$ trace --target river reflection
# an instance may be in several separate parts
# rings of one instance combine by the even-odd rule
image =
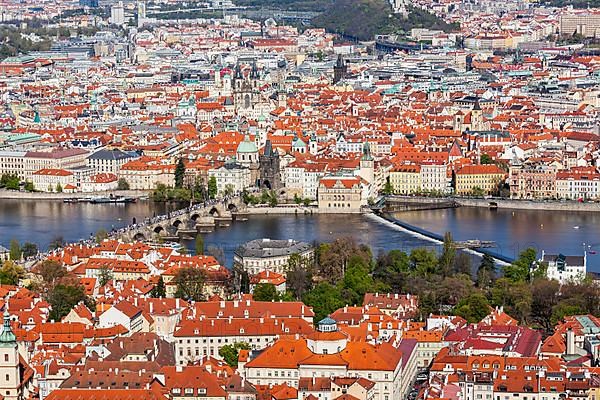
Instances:
[[[526,247],[534,247],[537,251],[558,252],[571,255],[582,254],[584,242],[593,251],[600,251],[600,213],[505,210],[492,211],[486,208],[475,208],[464,207],[455,209],[420,211],[401,213],[395,216],[408,223],[441,234],[450,230],[456,240],[478,239],[495,241],[498,245],[497,252],[513,258]],[[101,228],[109,230],[129,224],[135,218],[140,221],[155,214],[161,214],[176,208],[176,204],[155,204],[146,200],[131,204],[66,204],[58,201],[0,200],[0,245],[7,247],[11,239],[34,242],[44,250],[55,237],[61,236],[70,243],[88,237]],[[240,244],[253,239],[267,237],[274,239],[295,239],[309,242],[333,240],[337,237],[352,236],[357,241],[371,246],[375,255],[384,250],[399,249],[407,251],[419,246],[436,247],[431,242],[416,238],[372,216],[354,215],[251,215],[248,221],[235,223],[205,235],[205,244],[224,248],[227,266],[231,265],[234,250]],[[600,256],[588,255],[589,270],[600,271]],[[194,249],[194,241],[185,241],[187,247]]]

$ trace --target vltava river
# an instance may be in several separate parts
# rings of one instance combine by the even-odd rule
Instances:
[[[600,252],[600,213],[511,210],[495,210],[463,207],[455,209],[420,211],[397,214],[397,217],[408,223],[441,234],[450,230],[456,240],[478,239],[495,241],[498,245],[496,251],[512,258],[526,247],[534,247],[537,251],[560,252],[570,255],[583,254],[584,242],[589,250]],[[135,218],[139,221],[150,216],[174,209],[175,205],[156,204],[146,201],[130,204],[66,204],[58,201],[0,200],[0,244],[7,247],[12,238],[36,243],[45,250],[51,240],[59,235],[70,242],[89,237],[101,227],[108,230],[126,225]],[[231,226],[217,229],[213,232],[205,235],[205,244],[224,248],[228,266],[230,266],[234,249],[243,242],[262,237],[277,239],[294,239],[306,241],[330,241],[340,236],[351,236],[373,248],[374,253],[395,248],[406,250],[421,246],[432,246],[431,242],[418,239],[371,216],[353,215],[254,215],[244,222],[234,222]],[[600,255],[588,255],[589,270],[600,271]],[[193,242],[187,242],[188,247],[193,248]]]

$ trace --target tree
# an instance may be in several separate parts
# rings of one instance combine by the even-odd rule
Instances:
[[[100,287],[104,287],[112,278],[112,272],[109,268],[105,267],[101,267],[99,271],[98,280]]]
[[[472,258],[467,253],[463,252],[459,252],[455,258],[454,263],[454,270],[456,273],[470,275],[472,274]]]
[[[260,201],[263,204],[268,204],[270,201],[271,200],[270,191],[269,191],[265,189],[265,190],[262,191]]]
[[[436,268],[438,263],[436,255],[434,251],[423,248],[418,248],[412,250],[410,254],[410,262],[411,268],[413,273],[419,276],[426,278],[436,272]]]
[[[40,277],[41,281],[41,292],[46,297],[53,291],[56,286],[60,284],[65,285],[75,285],[79,284],[79,280],[75,275],[68,271],[66,267],[57,261],[46,259],[34,267],[32,271]]]
[[[515,282],[505,277],[503,277],[496,280],[490,291],[490,301],[493,306],[502,306],[507,313],[522,323],[527,323],[531,312],[532,297],[529,285],[525,281]]]
[[[299,205],[301,204],[303,200],[302,197],[298,196],[298,195],[296,192],[293,199],[295,204]]]
[[[486,298],[482,293],[473,293],[459,302],[454,311],[455,314],[464,318],[470,323],[476,323],[482,320],[490,311],[490,307]]]
[[[304,198],[303,201],[303,205],[306,207],[310,206],[311,202],[312,201],[308,198]]]
[[[270,197],[268,203],[270,207],[276,207],[278,203],[278,200],[277,195],[273,189],[270,193]]]
[[[544,330],[546,334],[551,334],[557,321],[551,321],[556,307],[560,301],[559,290],[560,292],[560,285],[557,280],[538,279],[531,284],[531,294],[532,298],[531,307],[531,322],[535,323]]]
[[[307,292],[312,289],[312,273],[308,270],[299,265],[293,267],[289,266],[287,269],[286,278],[286,286],[288,290],[292,293],[296,300],[300,300],[304,295]]]
[[[338,309],[344,306],[345,302],[342,296],[340,289],[326,282],[321,282],[313,289],[305,294],[303,298],[304,303],[312,307],[315,314],[315,321],[319,321]]]
[[[117,189],[118,190],[130,190],[130,186],[128,182],[125,178],[121,178],[118,180]]]
[[[496,264],[494,258],[488,254],[484,254],[477,272],[477,286],[481,288],[485,288],[489,287],[495,278],[496,270]]]
[[[47,300],[51,306],[51,310],[49,316],[49,320],[59,321],[70,312],[72,308],[80,302],[86,299],[84,288],[80,285],[68,285],[58,284],[48,295]]]
[[[151,297],[156,298],[162,298],[166,297],[166,289],[164,281],[162,275],[160,275],[157,283],[154,287],[151,292]]]
[[[337,238],[334,242],[327,244],[322,244],[318,246],[317,251],[318,269],[319,275],[331,283],[336,283],[344,277],[348,261],[352,256],[356,255],[363,258],[366,264],[370,264],[372,257],[370,250],[367,246],[357,245],[353,238]]]
[[[383,253],[378,256],[373,273],[373,278],[381,282],[385,282],[389,287],[389,291],[396,293],[402,292],[404,289],[406,280],[408,276],[410,266],[409,257],[405,252],[398,250],[391,250],[387,253]]]
[[[226,196],[230,196],[234,194],[235,190],[235,188],[233,184],[227,184],[225,187],[224,191],[224,195]]]
[[[97,244],[100,244],[109,237],[108,233],[105,229],[101,228],[97,230],[95,234],[95,239]]]
[[[440,272],[442,276],[448,276],[452,271],[454,265],[456,254],[455,244],[453,240],[451,232],[446,232],[444,236],[443,246],[442,251],[438,260],[439,268]]]
[[[195,242],[195,254],[198,255],[204,255],[205,248],[204,243],[204,239],[202,235],[198,234],[196,237]]]
[[[474,197],[482,197],[485,195],[485,191],[480,187],[478,186],[476,186],[471,189],[471,195]]]
[[[480,164],[484,165],[487,164],[492,164],[493,160],[491,158],[488,154],[482,154],[480,157]]]
[[[176,166],[174,174],[175,176],[175,188],[183,188],[184,183],[185,171],[186,171],[185,166],[183,159],[184,158],[179,158],[179,159]]]
[[[253,299],[257,301],[275,301],[279,299],[279,297],[275,285],[268,283],[259,283],[254,287],[253,294]]]
[[[35,190],[33,182],[28,180],[28,181],[25,182],[24,186],[24,190],[28,192],[34,192]]]
[[[63,192],[63,188],[61,184],[59,183],[57,183],[56,187],[56,191],[57,193],[61,193]]]
[[[230,345],[226,345],[222,346],[219,350],[219,354],[225,361],[228,365],[234,368],[237,368],[238,362],[239,350],[250,350],[250,346],[244,342],[237,342]]]
[[[15,239],[10,240],[9,252],[10,260],[20,260],[22,255],[22,253],[19,242]]]
[[[521,252],[518,259],[514,261],[511,265],[504,267],[504,276],[514,282],[518,282],[525,281],[529,278],[530,273],[530,269],[534,267],[536,262],[537,256],[535,249],[531,248],[527,248],[527,249]]]
[[[383,192],[386,195],[391,195],[394,193],[394,189],[392,185],[389,177],[387,177]]]
[[[39,250],[37,245],[33,243],[29,242],[25,242],[22,247],[21,249],[23,254],[23,257],[26,258],[33,257],[37,255]]]
[[[216,177],[212,175],[209,179],[208,184],[208,195],[210,199],[212,199],[216,198],[217,192],[218,190]]]
[[[2,264],[2,268],[0,270],[0,283],[10,285],[18,285],[19,281],[24,277],[26,273],[24,268],[18,265],[14,261],[8,260]]]
[[[15,174],[3,174],[0,178],[0,186],[2,186],[7,189],[12,190],[17,190],[19,189],[20,181],[19,177]]]
[[[175,297],[182,298],[189,301],[204,301],[204,285],[206,280],[206,276],[204,271],[198,268],[192,267],[185,267],[178,270],[172,282],[177,286]]]
[[[346,304],[359,304],[361,303],[365,293],[370,290],[378,291],[372,277],[369,272],[369,267],[360,256],[354,256],[349,260],[347,269],[343,279],[337,286],[341,286],[342,294]]]

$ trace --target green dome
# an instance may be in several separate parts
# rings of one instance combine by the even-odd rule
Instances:
[[[4,323],[2,333],[0,333],[0,347],[11,347],[16,344],[16,337],[12,330],[8,313],[5,313],[4,318]]]
[[[258,149],[255,143],[249,139],[250,138],[246,135],[243,141],[238,145],[237,149],[237,153],[254,153],[258,152]]]

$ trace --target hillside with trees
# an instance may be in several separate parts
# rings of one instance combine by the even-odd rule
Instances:
[[[434,15],[417,8],[411,8],[409,15],[405,18],[397,14],[393,14],[389,2],[382,0],[335,0],[327,10],[312,21],[314,25],[324,28],[332,32],[341,34],[361,40],[373,40],[376,34],[408,34],[412,28],[427,28],[448,31],[458,29],[458,26],[448,24]]]
[[[570,5],[576,8],[582,9],[585,8],[595,8],[600,7],[600,0],[540,0],[540,4],[548,6],[557,7],[566,7]]]

